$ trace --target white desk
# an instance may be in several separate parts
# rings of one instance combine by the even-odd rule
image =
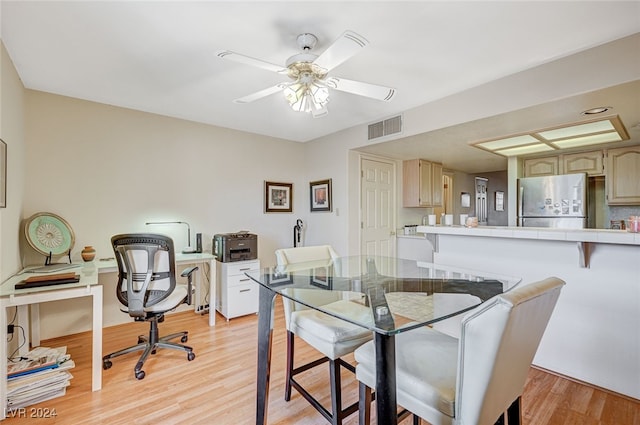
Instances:
[[[30,344],[34,347],[40,345],[39,303],[91,296],[93,317],[92,322],[92,391],[100,390],[102,383],[102,360],[103,288],[98,283],[99,273],[117,272],[117,265],[115,259],[107,261],[96,260],[86,263],[79,263],[76,268],[62,270],[60,273],[73,272],[79,273],[81,278],[79,283],[48,286],[19,290],[14,289],[15,284],[29,277],[40,275],[36,273],[24,273],[13,276],[0,285],[0,322],[1,336],[5,342],[8,336],[7,307],[17,307],[17,323],[24,328],[25,341],[18,354],[27,354]],[[210,300],[209,326],[215,326],[216,282],[215,257],[207,253],[196,253],[192,254],[176,254],[176,264],[182,266],[192,264],[202,266],[209,263],[208,276]],[[199,267],[195,274],[195,306],[204,304],[203,294],[201,293],[202,271],[203,267]],[[1,420],[6,418],[7,381],[5,372],[0,380],[0,403],[2,403]],[[0,355],[0,371],[7,371],[7,352]],[[29,316],[29,307],[32,308]]]
[[[101,390],[102,378],[102,325],[103,301],[102,286],[98,285],[98,274],[94,263],[79,264],[77,268],[64,270],[65,273],[73,271],[80,274],[80,281],[75,283],[28,289],[15,290],[13,285],[29,277],[39,275],[34,273],[24,273],[12,277],[0,285],[0,336],[5,342],[8,336],[7,308],[15,306],[18,310],[18,323],[25,329],[26,341],[20,353],[28,352],[29,340],[29,323],[27,311],[30,304],[33,308],[40,303],[82,297],[91,296],[93,316],[92,323],[92,391]],[[7,382],[6,376],[7,364],[7,344],[0,356],[0,401],[2,405],[1,419],[6,418]],[[35,319],[32,324],[39,343],[39,326],[36,306],[35,313]]]
[[[203,274],[203,266],[208,263],[209,267],[207,275],[209,285],[209,325],[214,327],[216,316],[215,312],[216,298],[216,263],[215,258],[212,254],[206,253],[190,253],[192,254],[175,253],[176,265],[180,266],[191,265],[191,264],[200,266],[195,275],[195,281],[193,282],[195,289],[194,309],[198,312],[197,308],[205,304],[201,285]],[[96,259],[93,262],[99,273],[117,272],[117,264],[115,259],[110,259],[106,261]],[[177,269],[175,273],[181,273]]]

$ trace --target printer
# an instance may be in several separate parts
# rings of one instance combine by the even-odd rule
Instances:
[[[218,262],[231,262],[257,259],[257,235],[246,232],[215,234],[213,238],[212,253]]]

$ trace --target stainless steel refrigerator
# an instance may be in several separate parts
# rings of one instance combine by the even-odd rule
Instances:
[[[587,178],[585,173],[553,176],[518,178],[518,225],[525,227],[579,228],[587,228]]]

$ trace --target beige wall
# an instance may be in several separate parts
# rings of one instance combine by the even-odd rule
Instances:
[[[263,180],[294,183],[294,212],[308,210],[306,170],[304,159],[304,145],[76,99],[26,90],[27,161],[25,172],[24,218],[41,211],[53,212],[67,220],[75,232],[76,240],[71,259],[80,262],[80,251],[84,245],[94,245],[98,258],[113,256],[108,240],[112,235],[124,232],[162,232],[172,236],[177,246],[186,246],[186,228],[182,226],[145,226],[146,221],[173,220],[188,221],[192,229],[192,242],[197,231],[203,233],[204,250],[211,251],[211,239],[214,234],[246,230],[259,234],[259,256],[264,265],[274,264],[273,252],[277,248],[291,245],[291,233],[297,214],[263,214]],[[90,312],[88,301],[74,301],[44,304],[40,311],[50,325],[42,328],[43,338],[86,330]],[[114,275],[100,275],[100,281],[105,287],[105,325],[128,321],[112,300]],[[23,265],[39,263],[45,260],[22,242]]]
[[[24,88],[4,45],[0,39],[0,137],[7,145],[7,153],[8,159],[6,175],[7,179],[6,184],[7,191],[6,208],[0,209],[0,280],[4,280],[20,269],[20,257],[18,248],[19,230],[19,224],[22,217],[23,205],[23,199],[25,152],[24,117]]]
[[[210,251],[212,235],[218,233],[248,230],[259,234],[259,254],[263,261],[273,261],[270,256],[274,249],[286,245],[289,240],[288,225],[296,224],[291,214],[263,214],[263,180],[294,182],[294,211],[301,211],[306,201],[304,184],[304,145],[81,100],[27,90],[27,155],[25,199],[25,217],[40,211],[50,211],[64,217],[74,229],[77,239],[71,258],[79,259],[79,253],[84,245],[95,245],[98,258],[112,256],[109,240],[112,235],[123,232],[164,231],[173,237],[177,246],[187,246],[185,226],[152,227],[144,225],[146,221],[171,220],[187,221],[191,225],[193,242],[195,232],[203,233],[204,249]],[[25,264],[38,260],[25,252]]]

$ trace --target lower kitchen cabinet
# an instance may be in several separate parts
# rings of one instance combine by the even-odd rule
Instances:
[[[232,318],[255,313],[258,311],[258,295],[259,291],[258,284],[245,275],[246,272],[260,270],[260,260],[249,260],[247,261],[229,262],[225,263],[221,262],[217,262],[217,283],[216,287],[217,294],[216,309],[228,320]]]

